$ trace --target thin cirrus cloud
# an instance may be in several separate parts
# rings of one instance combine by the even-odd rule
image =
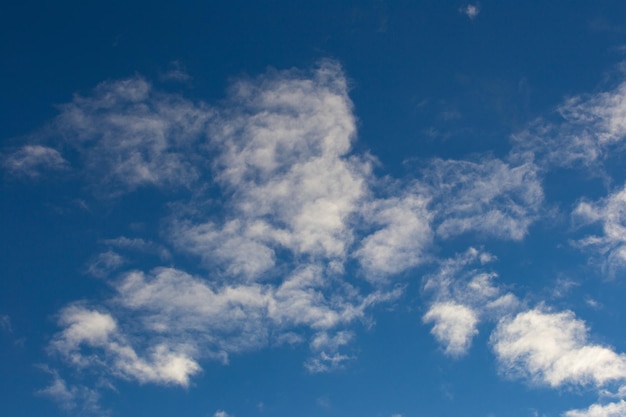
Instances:
[[[52,171],[67,170],[69,167],[68,161],[64,159],[59,151],[50,147],[39,145],[26,145],[15,151],[5,156],[2,161],[3,168],[9,173],[18,177],[23,177],[38,178],[46,172]]]
[[[424,171],[424,180],[429,188],[429,194],[433,196],[432,208],[437,220],[436,234],[445,239],[469,232],[477,232],[485,236],[508,240],[522,240],[527,233],[529,227],[541,214],[544,196],[538,167],[531,162],[516,164],[493,158],[486,158],[477,162],[456,160],[434,159]]]
[[[626,103],[626,83],[620,82],[616,87],[598,93],[573,96],[565,100],[556,110],[552,118],[538,118],[525,129],[511,136],[515,147],[514,152],[518,157],[534,159],[543,169],[550,169],[554,167],[598,167],[617,149],[623,148],[623,140],[626,135],[626,116],[624,103]]]
[[[582,249],[589,249],[599,254],[602,258],[602,263],[610,276],[614,276],[616,271],[626,266],[626,188],[623,188],[596,202],[580,201],[572,213],[573,220],[580,225],[598,223],[602,224],[602,233],[598,235],[590,235],[578,240],[573,243]]]
[[[60,106],[60,114],[46,133],[50,135],[60,135],[66,144],[79,154],[77,163],[98,187],[100,191],[113,195],[134,190],[143,186],[190,186],[200,175],[193,161],[194,148],[204,131],[211,112],[179,96],[161,94],[153,89],[152,85],[142,78],[137,77],[119,81],[105,82],[96,87],[92,96],[75,96],[72,102]]]

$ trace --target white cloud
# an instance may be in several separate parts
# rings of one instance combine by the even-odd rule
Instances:
[[[477,326],[483,318],[494,319],[515,310],[519,304],[518,299],[511,293],[503,293],[502,289],[493,282],[497,279],[497,274],[485,271],[485,265],[495,260],[494,256],[486,252],[471,248],[453,258],[441,261],[439,268],[436,272],[425,277],[424,291],[434,299],[422,319],[424,323],[434,323],[431,332],[438,342],[444,346],[444,351],[448,356],[459,357],[467,353],[473,338],[478,333]]]
[[[86,267],[87,269],[87,273],[95,277],[100,278],[106,277],[126,263],[126,260],[119,254],[113,251],[109,250],[99,254],[93,259],[89,261]]]
[[[180,61],[171,61],[166,72],[161,73],[159,78],[163,81],[171,81],[184,83],[190,81],[192,77],[190,76],[185,67]]]
[[[171,255],[168,249],[157,243],[140,238],[129,238],[125,236],[121,236],[111,239],[106,239],[102,242],[107,245],[121,249],[131,250],[150,254],[151,253],[158,255],[161,259],[165,260],[171,258]]]
[[[464,7],[460,8],[459,11],[467,16],[470,20],[474,20],[478,15],[480,12],[480,8],[478,4],[469,4]]]
[[[40,145],[27,145],[14,152],[4,157],[2,161],[2,166],[11,174],[17,176],[24,176],[32,178],[40,177],[45,171],[58,170],[65,170],[69,168],[69,164],[56,149]]]
[[[67,411],[78,412],[82,415],[96,415],[101,417],[108,414],[101,409],[100,404],[100,394],[94,390],[83,386],[68,384],[64,379],[60,377],[57,371],[44,367],[41,369],[51,375],[53,379],[50,385],[36,392],[36,394],[47,397],[53,400],[63,409]]]
[[[591,406],[587,409],[581,410],[570,410],[563,415],[566,417],[623,417],[626,413],[626,403],[623,399],[618,402],[610,403],[603,405],[599,404],[595,404]]]
[[[606,198],[594,203],[583,201],[579,203],[572,213],[573,219],[578,222],[587,223],[601,223],[603,227],[603,234],[599,236],[594,235],[588,236],[576,242],[576,246],[592,248],[597,251],[605,257],[605,262],[609,275],[613,275],[616,269],[626,267],[626,185],[621,190],[617,191]]]
[[[205,264],[210,267],[219,267],[229,276],[241,276],[251,280],[270,270],[275,265],[275,252],[269,245],[262,242],[267,225],[261,222],[251,224],[246,224],[236,218],[227,222],[220,227],[213,223],[192,224],[188,221],[177,221],[171,225],[171,238],[175,246],[180,249],[200,256]]]
[[[61,112],[51,129],[50,135],[62,135],[66,145],[78,151],[85,169],[92,180],[113,194],[132,190],[145,185],[170,186],[174,187],[188,186],[201,175],[193,160],[194,150],[205,131],[211,111],[201,104],[197,105],[178,96],[155,91],[149,83],[139,76],[125,80],[101,83],[89,97],[76,96],[72,102],[60,106]]]
[[[0,315],[0,330],[8,333],[12,333],[13,331],[12,329],[10,317],[7,315]]]
[[[398,273],[423,263],[429,257],[425,254],[432,244],[433,233],[430,227],[430,221],[432,216],[427,209],[428,200],[418,195],[408,195],[401,197],[373,201],[365,210],[364,217],[367,223],[382,227],[363,239],[360,246],[356,251],[355,255],[369,278],[375,280]]]
[[[612,150],[623,146],[623,140],[626,136],[626,82],[622,82],[613,89],[599,93],[574,96],[564,101],[557,109],[557,117],[550,119],[539,118],[526,129],[512,136],[515,145],[514,154],[520,157],[534,159],[544,167],[593,166],[611,155]]]
[[[310,356],[304,366],[311,372],[325,372],[342,368],[356,357],[349,351],[356,323],[368,320],[369,310],[375,305],[397,299],[404,289],[390,287],[388,278],[431,261],[433,241],[473,232],[490,237],[520,240],[538,216],[544,196],[533,163],[511,164],[491,157],[477,162],[436,160],[425,167],[423,180],[385,190],[383,197],[376,195],[370,157],[352,153],[357,128],[345,77],[338,64],[326,61],[310,72],[282,71],[235,83],[221,108],[214,109],[157,91],[141,77],[101,84],[90,97],[78,97],[63,107],[53,127],[77,153],[89,180],[111,193],[129,192],[146,185],[175,189],[190,186],[193,197],[171,206],[160,235],[179,253],[170,254],[163,245],[141,238],[120,237],[101,241],[111,249],[97,258],[91,273],[106,275],[122,265],[124,259],[116,251],[155,253],[166,261],[181,253],[197,256],[208,272],[196,276],[175,268],[157,268],[148,272],[127,270],[111,282],[115,295],[99,303],[69,306],[60,313],[60,328],[49,349],[77,368],[92,368],[105,375],[147,383],[187,386],[205,359],[227,361],[231,355],[280,344],[309,342]],[[434,324],[433,333],[449,355],[458,356],[466,352],[481,320],[516,308],[518,300],[494,283],[497,276],[480,268],[494,257],[474,248],[451,263],[442,262],[442,272],[428,277],[434,295],[423,321]],[[354,260],[369,283],[351,284],[344,274]]]
[[[435,302],[424,316],[423,319],[425,323],[435,322],[431,332],[439,342],[445,345],[445,353],[451,356],[459,356],[466,353],[470,346],[472,337],[478,333],[476,328],[478,321],[477,314],[471,309],[463,305],[448,301],[449,302]]]
[[[200,370],[200,366],[186,355],[187,346],[161,343],[156,344],[147,349],[148,360],[139,357],[133,347],[128,344],[124,335],[120,330],[117,322],[110,314],[88,309],[80,306],[70,306],[61,312],[59,323],[64,328],[51,343],[51,349],[62,356],[69,363],[81,368],[94,367],[121,377],[135,379],[141,382],[149,382],[187,386],[189,382],[189,378]]]
[[[538,173],[538,167],[531,163],[513,165],[497,159],[485,159],[477,162],[435,159],[424,172],[424,179],[433,198],[431,209],[435,214],[436,232],[439,237],[445,239],[470,232],[476,232],[486,236],[504,239],[521,240],[527,234],[529,226],[539,217],[543,202],[543,192]]]
[[[520,313],[513,318],[506,318],[501,321],[491,337],[491,342],[502,370],[507,375],[528,378],[534,382],[555,387],[566,385],[588,385],[599,387],[612,382],[626,379],[626,355],[614,353],[610,348],[588,342],[588,331],[584,322],[578,319],[569,311],[554,313],[537,308]]]
[[[214,413],[213,417],[233,417],[232,415],[222,410],[219,410]]]
[[[283,334],[293,335],[291,330],[307,328],[312,336],[310,345],[313,356],[307,363],[307,369],[313,372],[321,372],[339,368],[352,357],[339,353],[338,349],[352,341],[352,333],[341,328],[365,317],[365,309],[374,304],[398,298],[400,289],[386,293],[376,292],[364,297],[348,286],[325,294],[326,281],[321,268],[307,267],[296,271],[277,286],[255,283],[218,286],[171,268],[156,269],[150,276],[138,271],[125,274],[114,284],[118,295],[108,303],[117,307],[117,317],[81,306],[71,306],[62,311],[59,322],[63,329],[51,343],[51,350],[59,354],[69,363],[80,368],[95,368],[118,377],[153,383],[187,386],[191,377],[200,371],[199,360],[209,358],[227,361],[230,354],[262,348],[270,344],[270,339],[280,340]]]
[[[347,362],[355,359],[355,357],[338,353],[329,354],[325,352],[321,352],[318,356],[312,357],[305,362],[304,365],[307,370],[312,373],[323,373],[335,371],[344,368]]]
[[[222,226],[209,224],[204,227],[211,230],[210,242],[218,247],[231,240],[230,229],[236,227],[250,245],[284,248],[297,256],[343,260],[353,239],[350,223],[367,191],[366,180],[370,171],[367,161],[349,155],[355,134],[355,122],[344,76],[339,65],[324,61],[309,79],[294,71],[272,74],[255,81],[241,81],[233,86],[230,98],[231,106],[223,111],[210,127],[211,144],[219,151],[214,167],[217,179],[227,193],[232,197],[229,205],[237,219],[235,227],[231,218]],[[269,265],[269,250],[260,250],[266,253],[262,265]],[[233,255],[238,259],[250,256],[245,247],[242,254]],[[196,247],[192,233],[190,248]],[[184,233],[177,242],[186,241]]]

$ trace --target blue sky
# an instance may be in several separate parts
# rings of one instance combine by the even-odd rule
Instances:
[[[626,133],[626,5],[617,1],[577,2],[389,2],[380,0],[364,2],[109,2],[105,4],[26,2],[0,5],[0,55],[1,167],[0,400],[4,416],[417,417],[557,417],[613,417],[626,415],[626,309],[626,174],[623,169]]]

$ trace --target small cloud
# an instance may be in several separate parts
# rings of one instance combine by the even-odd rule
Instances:
[[[43,171],[58,170],[63,170],[69,167],[68,163],[57,150],[47,147],[39,145],[27,145],[7,156],[1,161],[3,166],[8,172],[14,176],[36,178],[42,175]]]
[[[126,261],[123,257],[114,251],[108,250],[108,251],[101,253],[95,258],[90,261],[86,267],[87,273],[97,278],[104,278],[124,264]]]
[[[101,408],[99,403],[100,399],[99,393],[86,387],[68,384],[64,379],[60,377],[57,371],[44,365],[41,369],[52,376],[53,380],[50,385],[36,392],[37,395],[49,398],[57,403],[64,410],[70,412],[75,412],[79,411],[80,415],[106,416],[108,413]]]
[[[478,15],[480,12],[480,8],[479,4],[471,5],[473,4],[469,4],[464,7],[459,8],[459,12],[465,14],[470,20],[474,20]]]
[[[232,415],[222,410],[219,410],[214,413],[213,417],[233,417]]]
[[[10,318],[8,315],[0,315],[0,331],[10,333],[12,333],[12,328]]]
[[[168,65],[168,70],[160,75],[160,80],[164,81],[187,82],[191,80],[191,77],[188,73],[184,65],[183,65],[178,61],[173,61]]]
[[[328,409],[332,408],[332,404],[330,400],[327,396],[321,396],[323,397],[319,397],[316,399],[316,403],[319,407],[323,408]]]

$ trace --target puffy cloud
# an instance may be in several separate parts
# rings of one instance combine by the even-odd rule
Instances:
[[[247,238],[250,245],[269,245],[283,247],[297,256],[303,256],[343,259],[353,238],[349,223],[366,194],[369,165],[365,160],[349,156],[355,133],[355,122],[344,76],[339,65],[324,61],[311,77],[302,77],[293,72],[272,74],[255,81],[241,81],[233,86],[230,98],[231,106],[222,111],[210,128],[211,144],[219,151],[214,166],[217,180],[231,197],[230,205],[241,224],[236,225]],[[231,226],[205,226],[218,232],[208,240],[221,247],[222,240],[228,242]],[[219,228],[223,230],[224,237],[220,238]]]
[[[472,337],[478,333],[476,326],[478,322],[477,314],[471,309],[463,305],[452,302],[435,302],[429,309],[423,318],[425,323],[435,322],[431,332],[439,342],[445,345],[445,353],[452,356],[458,356],[466,353],[471,343]]]
[[[366,222],[381,227],[363,239],[355,254],[365,272],[370,279],[375,280],[398,273],[418,265],[428,259],[427,252],[432,243],[433,235],[430,225],[431,215],[427,209],[428,200],[420,195],[407,194],[401,197],[395,197],[373,201],[365,210],[364,216]]]
[[[51,345],[51,349],[62,356],[66,361],[81,368],[94,367],[124,378],[132,378],[142,382],[151,382],[187,386],[191,375],[197,373],[200,369],[198,364],[188,357],[185,351],[189,347],[181,345],[177,346],[160,343],[147,349],[149,359],[140,358],[134,348],[127,343],[125,335],[120,331],[117,321],[109,314],[91,310],[81,306],[70,306],[63,310],[60,315],[59,324],[64,327],[63,331],[57,334]]]
[[[6,156],[2,160],[2,166],[11,174],[17,176],[24,176],[34,178],[41,176],[43,172],[54,170],[64,170],[69,168],[69,164],[56,149],[40,145],[26,145]]]
[[[516,165],[497,159],[485,159],[477,162],[435,159],[424,172],[424,179],[433,198],[431,209],[435,214],[436,232],[438,236],[445,239],[469,232],[476,232],[486,236],[504,239],[521,240],[527,233],[529,227],[539,216],[543,201],[543,194],[537,166],[532,163],[524,163]]]
[[[279,285],[248,283],[218,286],[171,268],[158,268],[148,275],[138,271],[127,273],[114,284],[117,295],[108,304],[116,307],[117,317],[82,306],[71,306],[62,311],[59,322],[63,329],[51,343],[51,350],[59,354],[69,363],[81,368],[94,368],[119,377],[161,384],[188,385],[190,377],[200,371],[199,360],[209,358],[227,361],[229,354],[258,349],[268,345],[272,339],[280,341],[283,334],[293,338],[293,330],[312,333],[311,350],[314,355],[305,365],[311,372],[321,372],[339,368],[351,357],[339,353],[339,349],[352,341],[352,332],[340,328],[365,317],[365,309],[374,304],[398,298],[400,289],[385,293],[377,292],[362,297],[352,288],[336,289],[326,294],[322,268],[306,267],[296,271]]]
[[[614,353],[610,348],[588,342],[588,331],[584,322],[576,318],[572,312],[568,311],[557,313],[548,312],[539,308],[518,313],[514,318],[506,318],[501,321],[491,337],[491,342],[503,372],[508,375],[530,378],[534,382],[555,387],[566,385],[588,385],[599,387],[612,382],[626,379],[626,355]]]

